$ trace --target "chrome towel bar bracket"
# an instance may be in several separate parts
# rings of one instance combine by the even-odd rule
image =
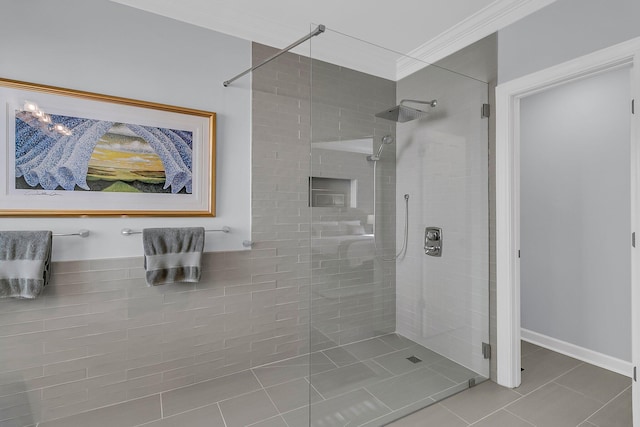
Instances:
[[[52,236],[61,237],[73,236],[77,236],[82,238],[86,238],[90,235],[90,231],[85,229],[82,229],[77,232],[73,233],[53,233]]]

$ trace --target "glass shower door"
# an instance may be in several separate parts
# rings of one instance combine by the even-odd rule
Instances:
[[[483,357],[483,342],[489,342],[488,287],[488,120],[480,116],[481,105],[487,102],[487,83],[435,66],[424,67],[402,79],[396,80],[397,66],[408,59],[381,48],[330,30],[311,41],[311,169],[309,187],[311,257],[310,324],[311,361],[309,426],[382,426],[489,377],[489,361]],[[431,226],[442,229],[441,256],[425,254],[425,228]],[[336,47],[354,53],[345,57],[336,56]],[[411,104],[403,99],[425,101]]]

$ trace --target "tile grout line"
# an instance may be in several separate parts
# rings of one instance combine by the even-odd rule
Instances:
[[[526,420],[507,410],[506,407],[520,399],[515,399],[517,400],[512,401],[490,413],[486,415],[472,423],[468,423],[470,427],[479,423],[482,421],[503,410],[515,416],[521,420],[527,422],[525,423],[534,425],[532,423]],[[455,414],[455,412],[444,405],[442,405],[446,408],[450,410],[449,411]],[[460,415],[459,418],[463,419],[464,420]]]
[[[553,382],[557,379],[566,374],[576,369],[585,363],[581,362],[580,364],[554,377],[550,380],[546,382],[535,388],[527,393],[523,394],[519,392],[515,389],[509,389],[511,390],[521,395],[522,396],[509,404],[514,403],[519,400],[530,395],[531,394],[539,390],[545,386]]]
[[[390,425],[390,423],[394,423],[397,421],[414,413],[422,410],[426,408],[426,407],[416,410],[411,412],[385,424],[385,426]],[[374,421],[379,420],[387,416],[393,415],[393,413],[397,411],[395,411],[391,410],[391,412],[382,415],[371,420],[367,421],[367,423],[376,422]],[[379,400],[381,399],[376,398],[375,395],[371,395],[375,398],[384,404],[385,403]],[[406,406],[397,410],[398,411],[406,407]],[[427,405],[427,407],[430,406],[432,405]],[[437,402],[432,402],[435,403]]]
[[[373,420],[379,419],[385,416],[391,415],[395,412],[398,412],[409,407],[427,399],[432,400],[428,404],[422,407],[412,411],[391,422],[394,422],[418,412],[441,403],[448,398],[465,391],[469,389],[468,388],[457,393],[454,393],[446,397],[439,400],[436,400],[432,397],[433,395],[443,393],[458,386],[460,384],[456,384],[452,386],[426,397],[414,402],[405,405],[401,407],[396,410],[390,408],[379,398],[374,394],[365,388],[364,387],[365,391],[369,392],[372,396],[378,400],[390,409],[391,409],[391,412]],[[441,405],[443,407],[466,423],[469,424],[466,420],[456,414],[445,406]]]
[[[228,401],[234,399],[238,397],[242,397],[260,390],[261,389],[255,389],[250,391],[236,395],[233,396],[225,399],[214,402],[209,403],[204,405],[192,408],[185,411],[178,412],[174,414],[169,415],[167,418],[169,418],[180,415],[185,414],[189,412],[204,408],[210,406],[214,405],[218,405],[219,407],[219,403]],[[222,413],[221,408],[220,411]]]
[[[338,367],[336,363],[328,356],[323,352],[330,350],[338,348],[343,348],[350,345],[359,343],[370,340],[379,339],[383,336],[391,335],[393,333],[387,333],[387,334],[366,338],[346,344],[337,344],[334,346],[320,350],[316,351],[310,352],[305,353],[275,362],[270,363],[277,363],[288,360],[298,357],[307,355],[311,355],[317,353],[322,353],[334,364]],[[268,364],[257,366],[253,368],[262,367],[268,365]],[[385,343],[387,345],[393,348],[393,346]]]
[[[627,390],[630,386],[625,387],[625,389],[617,394],[616,394],[614,398],[609,400],[609,401],[603,403],[603,402],[593,397],[589,396],[582,392],[578,390],[576,390],[570,387],[563,384],[559,383],[554,380],[552,383],[558,386],[559,386],[576,393],[590,400],[592,400],[602,405],[600,409],[609,403],[614,399]]]
[[[279,416],[281,412],[264,386],[253,370],[251,368],[251,372],[254,377],[260,385],[262,388],[262,390],[268,398],[271,403]]]
[[[507,409],[506,410],[506,406],[501,409],[508,413],[525,422],[530,425],[535,426],[532,422],[527,420],[512,412]]]
[[[217,406],[222,419],[224,424],[224,427],[227,427],[227,424],[223,413],[222,412],[221,408],[219,404],[219,402],[217,402],[216,405]]]
[[[439,376],[450,381],[454,384],[448,388],[454,387],[460,384],[464,384],[465,382],[466,381],[459,382],[452,378],[448,377],[444,374],[433,368],[431,368],[431,365],[428,365],[422,368],[427,369]],[[468,379],[466,382],[467,382],[468,385]],[[477,377],[472,377],[475,378]]]
[[[569,386],[556,382],[560,377],[556,377],[551,381],[566,388],[581,394],[594,400],[598,400],[583,393]],[[633,381],[632,378],[626,377],[629,380],[630,384],[624,388],[624,390],[616,395],[616,397],[618,396],[632,386]],[[563,376],[583,365],[589,366],[591,364],[584,362],[580,365],[560,376]],[[605,368],[599,368],[605,370],[609,373],[615,374],[623,376],[625,375],[618,374]],[[611,400],[609,400],[606,404],[610,403]],[[590,366],[598,367],[594,365]]]
[[[136,399],[132,399],[121,401],[122,402],[113,403],[84,411],[65,416],[43,421],[39,421],[38,423],[58,421],[67,418],[79,415],[88,413],[93,411],[102,409],[110,407],[124,404],[132,402],[136,400],[146,399],[152,397],[156,395],[160,395],[163,393],[154,393],[149,395],[135,398]],[[156,419],[152,421],[157,421]]]
[[[282,415],[279,414],[262,420],[260,420],[246,426],[246,427],[250,427],[255,426],[263,422],[273,420],[277,418],[282,418],[285,423],[286,425],[286,421],[280,416]]]
[[[373,363],[379,367],[385,372],[387,372],[390,376],[390,377],[386,379],[391,379],[399,376],[387,369],[381,364],[372,358],[362,361],[363,365],[364,363],[365,362],[369,362]],[[409,371],[412,372],[414,371]]]
[[[324,401],[328,400],[317,390],[317,389],[312,383],[310,380],[310,379],[305,377],[304,379],[306,380],[309,385],[323,400]],[[311,401],[310,399],[310,403],[311,405]]]
[[[588,422],[589,419],[602,410],[616,399],[626,392],[631,388],[632,388],[632,385],[630,385],[607,402],[603,405],[597,410],[587,417],[583,422]],[[592,425],[593,423],[590,422]]]
[[[314,386],[309,375],[308,377],[304,377],[304,378],[309,384],[320,396],[323,400],[324,401],[331,399],[328,397],[326,397]],[[343,394],[345,394],[344,392]]]
[[[322,354],[337,368],[339,368],[339,366],[330,356],[325,353],[326,350],[322,350],[318,352]],[[311,359],[310,362],[311,364]]]
[[[458,414],[440,402],[438,402],[439,405],[446,410],[464,422],[469,426],[470,424],[468,421]]]
[[[373,393],[365,387],[362,387],[361,390],[363,390],[367,393],[371,395],[374,399],[378,400],[385,408],[389,410],[389,413],[383,415],[388,415],[393,413],[395,411],[390,407],[383,401],[379,398]]]

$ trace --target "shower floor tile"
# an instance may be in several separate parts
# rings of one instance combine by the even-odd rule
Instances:
[[[374,338],[342,346],[342,348],[351,354],[359,360],[364,360],[396,351],[396,349],[382,340],[377,338]]]
[[[394,333],[379,337],[379,339],[398,350],[401,350],[415,345],[415,343],[409,339],[403,337]]]
[[[376,363],[372,361],[366,361],[356,363],[311,376],[310,381],[313,386],[323,397],[327,398],[339,395],[354,390],[373,385],[392,376],[392,374]]]
[[[378,427],[425,407],[449,395],[466,389],[470,378],[482,379],[475,373],[412,341],[395,334],[388,334],[383,336],[320,351],[307,355],[279,361],[251,369],[262,390],[255,390],[230,399],[226,397],[214,403],[218,405],[228,425],[239,426],[244,422],[249,427],[279,427],[286,422],[286,427],[309,427],[309,419],[312,427],[330,427],[355,426]],[[412,356],[420,360],[414,363],[406,359]],[[203,385],[191,386],[201,392]],[[265,417],[261,421],[256,418],[261,414]],[[313,398],[309,407],[309,392]],[[171,391],[162,395],[171,396]]]
[[[368,391],[390,408],[394,410],[400,409],[417,401],[425,399],[435,394],[450,388],[456,385],[455,383],[427,367],[398,376],[394,377],[367,388]]]
[[[40,423],[44,427],[80,425],[94,427],[96,420],[111,425],[117,417],[119,426],[152,427],[202,426],[253,427],[309,427],[309,419],[312,427],[379,427],[427,406],[451,394],[467,388],[469,378],[480,379],[475,373],[407,339],[394,334],[378,337],[276,362],[164,392],[141,400],[151,402],[130,413],[125,411],[135,400],[62,419]],[[407,360],[411,355],[420,360],[416,363]]]
[[[307,377],[310,373],[315,374],[335,369],[338,366],[329,359],[325,354],[318,352],[310,356],[306,355],[257,367],[252,369],[255,374],[264,388],[302,378]]]
[[[311,427],[320,427],[359,426],[369,421],[382,416],[390,412],[386,406],[369,393],[362,389],[359,389],[337,397],[319,402],[311,406],[311,417],[309,415],[309,408],[307,407],[291,412],[284,414],[284,419],[290,427],[309,427],[309,419],[311,419]]]

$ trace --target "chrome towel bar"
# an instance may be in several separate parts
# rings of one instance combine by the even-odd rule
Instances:
[[[77,232],[73,233],[53,233],[52,236],[61,237],[73,236],[77,236],[82,238],[86,238],[90,235],[90,231],[85,229],[82,229]]]
[[[127,228],[125,228],[121,230],[121,234],[125,236],[129,236],[135,234],[142,234],[142,230],[134,230]],[[225,226],[220,229],[205,229],[205,232],[221,232],[228,233],[231,231],[231,227]]]

